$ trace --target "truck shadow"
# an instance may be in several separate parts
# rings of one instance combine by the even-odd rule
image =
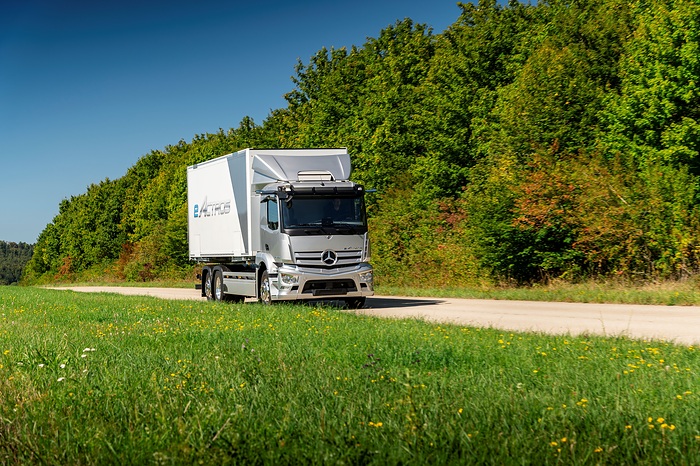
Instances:
[[[426,306],[440,304],[442,301],[438,299],[430,298],[393,297],[368,297],[365,306],[366,309],[379,309],[400,308]]]
[[[365,306],[362,308],[367,310],[376,309],[381,309],[404,308],[435,305],[445,301],[433,298],[394,297],[368,297]],[[309,305],[322,305],[324,304],[340,308],[347,309],[349,305],[343,300],[337,300],[332,299],[328,300],[312,300],[304,302]]]

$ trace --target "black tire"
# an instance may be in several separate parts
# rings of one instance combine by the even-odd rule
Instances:
[[[223,279],[221,271],[218,270],[213,273],[212,286],[212,291],[213,299],[220,302],[225,300],[225,295],[223,289]]]
[[[213,300],[214,298],[212,290],[212,274],[213,273],[209,272],[205,274],[204,285],[204,294],[209,301]]]
[[[350,298],[346,300],[346,301],[348,308],[353,309],[360,309],[364,307],[366,301],[366,297],[361,297],[357,298]]]
[[[260,277],[259,288],[259,300],[262,304],[269,305],[272,303],[269,276],[267,270],[263,270]]]

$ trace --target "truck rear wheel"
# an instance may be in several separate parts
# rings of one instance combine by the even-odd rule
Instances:
[[[214,299],[212,291],[212,274],[211,272],[207,272],[205,276],[204,283],[204,290],[207,300],[212,300]]]
[[[259,285],[259,299],[261,303],[266,305],[270,305],[272,301],[271,298],[270,282],[269,277],[267,270],[264,270],[261,274]]]

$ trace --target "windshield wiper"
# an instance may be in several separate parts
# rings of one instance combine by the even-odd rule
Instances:
[[[336,223],[335,222],[334,227],[339,230],[345,230],[350,232],[354,234],[358,234],[358,228],[357,230],[358,225],[347,223]]]
[[[300,227],[304,229],[305,233],[310,234],[317,232],[320,232],[327,235],[327,231],[323,227],[320,222],[315,222],[313,223],[303,223],[291,225],[290,228]]]

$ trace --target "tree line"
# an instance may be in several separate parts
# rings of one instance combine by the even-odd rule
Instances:
[[[27,263],[31,259],[33,252],[33,245],[27,244],[23,242],[18,243],[12,242],[0,241],[0,285],[8,285],[17,284],[21,279],[23,270]]]
[[[378,283],[411,286],[484,286],[620,276],[643,280],[678,279],[696,274],[700,268],[699,216],[700,136],[700,4],[695,0],[553,0],[527,5],[514,1],[503,7],[494,0],[482,0],[477,4],[458,4],[455,22],[440,34],[407,18],[389,26],[360,47],[321,50],[296,66],[286,107],[273,110],[260,126],[246,116],[235,128],[202,135],[144,155],[122,178],[89,186],[86,193],[61,201],[59,213],[40,235],[25,274],[30,283],[88,273],[109,273],[120,279],[145,280],[188,274],[186,167],[246,147],[348,147],[353,161],[353,179],[379,191],[368,200],[374,264]]]

